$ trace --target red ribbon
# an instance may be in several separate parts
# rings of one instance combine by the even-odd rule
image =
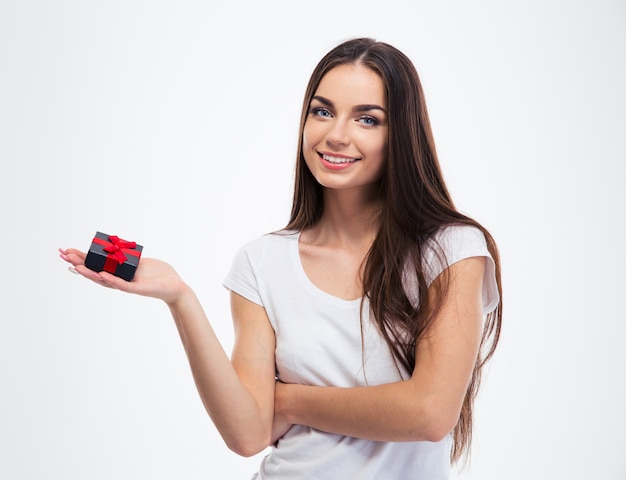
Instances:
[[[123,263],[128,259],[124,253],[139,257],[141,252],[134,250],[137,247],[136,242],[131,242],[121,239],[117,236],[109,236],[109,242],[98,237],[94,237],[93,242],[98,244],[104,246],[103,250],[108,253],[106,261],[105,260],[104,270],[110,273],[115,273],[117,266]]]

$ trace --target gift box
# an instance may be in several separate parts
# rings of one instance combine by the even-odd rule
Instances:
[[[96,272],[105,271],[128,281],[132,280],[138,265],[143,247],[133,242],[123,240],[116,236],[111,236],[101,232],[96,232],[90,247],[84,263],[86,267]]]

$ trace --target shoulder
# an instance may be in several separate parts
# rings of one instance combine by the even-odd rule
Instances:
[[[483,278],[483,308],[485,313],[490,311],[500,302],[495,273],[495,263],[482,230],[475,226],[467,225],[450,225],[441,228],[428,240],[423,257],[423,267],[429,284],[442,272],[447,268],[463,260],[474,257],[482,257],[486,258],[485,268]]]
[[[239,248],[236,252],[232,262],[232,270],[239,271],[244,270],[249,271],[254,274],[258,274],[262,271],[275,270],[278,264],[289,260],[290,252],[296,244],[296,249],[299,236],[299,232],[287,231],[283,230],[262,235],[249,241]]]
[[[297,234],[293,232],[286,232],[282,231],[266,234],[249,241],[239,248],[232,261],[231,266],[224,280],[223,284],[226,288],[239,294],[255,303],[262,305],[261,290],[269,275],[276,272],[278,263],[286,261],[290,242],[297,241]]]
[[[429,261],[436,257],[444,256],[448,264],[451,264],[466,258],[473,256],[486,256],[491,257],[487,247],[485,236],[479,228],[471,225],[462,225],[456,224],[442,227],[426,242],[424,254],[425,260]]]

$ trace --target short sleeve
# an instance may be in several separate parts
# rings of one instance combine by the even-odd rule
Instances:
[[[459,225],[455,225],[442,228],[426,243],[423,259],[423,267],[428,286],[448,267],[462,260],[473,257],[486,257],[482,291],[483,314],[487,314],[494,310],[499,302],[499,296],[495,273],[495,263],[488,249],[484,235],[481,230],[473,226]],[[405,278],[405,286],[408,298],[412,301],[418,298],[416,291],[416,281],[407,274]]]
[[[232,262],[231,267],[223,282],[223,286],[229,290],[236,293],[253,302],[262,306],[263,304],[259,290],[256,276],[246,247],[242,247],[235,255]]]

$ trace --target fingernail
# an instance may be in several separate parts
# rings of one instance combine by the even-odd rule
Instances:
[[[68,267],[68,269],[71,273],[75,274],[79,274],[75,268],[73,267]]]

